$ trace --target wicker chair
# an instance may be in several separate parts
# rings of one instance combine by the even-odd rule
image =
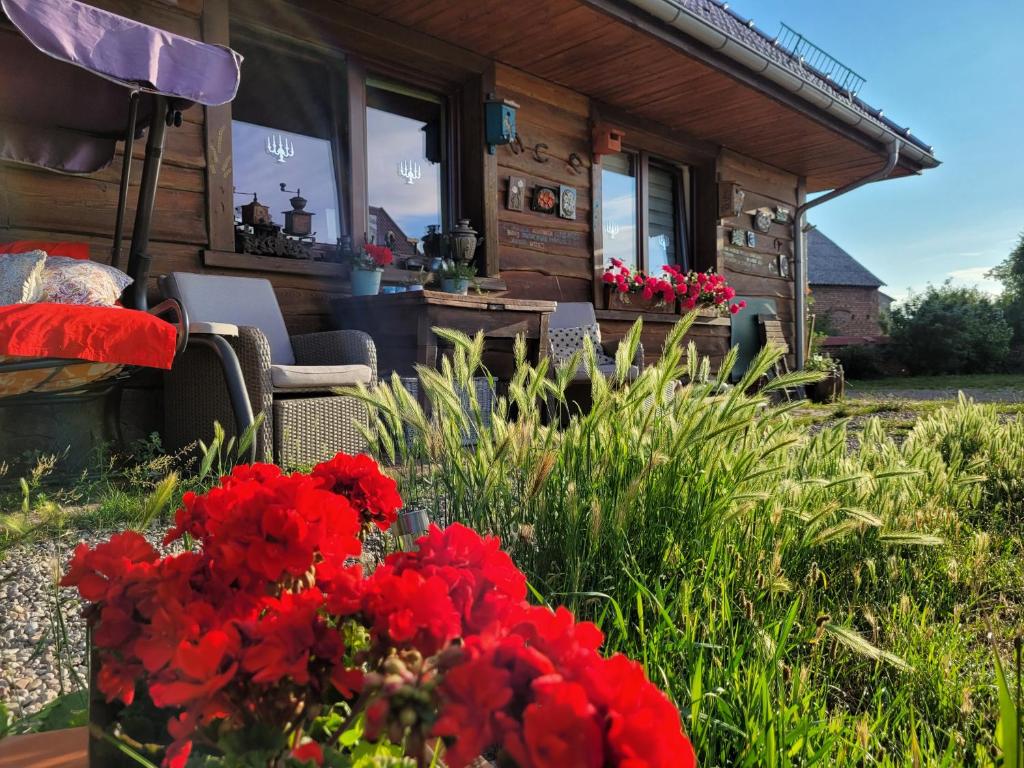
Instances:
[[[376,349],[370,335],[357,331],[335,331],[289,336],[271,284],[261,279],[180,273],[174,273],[161,279],[161,291],[185,305],[190,323],[190,345],[176,360],[165,384],[165,441],[171,450],[179,450],[199,439],[209,441],[215,420],[230,434],[237,434],[252,422],[252,413],[265,415],[255,442],[255,458],[291,467],[311,465],[342,451],[354,453],[366,450],[366,441],[358,425],[368,425],[368,410],[358,399],[332,394],[335,387],[360,383],[373,386],[377,379]]]

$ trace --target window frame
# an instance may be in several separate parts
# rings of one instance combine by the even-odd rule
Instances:
[[[339,211],[338,218],[339,237],[352,237],[353,226],[352,210],[354,182],[348,140],[353,126],[341,100],[352,61],[344,52],[335,50],[328,51],[313,45],[232,20],[230,31],[231,44],[251,47],[311,63],[324,68],[327,74],[325,112],[329,117],[330,135],[326,138],[330,143]],[[234,121],[254,122],[249,116],[238,116],[234,104],[229,104],[230,114],[227,124],[229,132]],[[324,252],[333,251],[336,245],[317,242],[312,248]],[[232,207],[228,218],[233,243],[234,216]],[[231,185],[234,189],[234,165],[232,161],[231,168]]]
[[[684,270],[691,268],[693,261],[693,222],[692,201],[694,197],[695,176],[693,166],[673,161],[641,149],[623,147],[621,154],[631,155],[634,159],[636,187],[637,215],[635,234],[635,244],[638,270],[648,273],[650,262],[650,245],[649,240],[650,164],[671,172],[673,179],[673,226],[678,250],[682,245],[682,261],[674,262]],[[601,253],[602,261],[601,265],[602,272],[604,267],[603,184],[599,182],[594,185],[602,197],[600,211],[600,221],[596,221],[594,226],[595,250]],[[604,169],[602,163],[595,163],[596,178],[600,179]],[[684,167],[689,171],[689,195],[686,189],[686,175]]]
[[[353,249],[361,248],[369,234],[369,214],[366,133],[367,85],[377,81],[421,92],[439,100],[442,106],[442,230],[447,233],[454,227],[462,211],[463,136],[460,128],[464,110],[464,85],[446,84],[423,72],[410,70],[385,60],[368,59],[333,46],[321,45],[270,29],[252,20],[232,17],[227,27],[227,44],[236,43],[296,57],[326,67],[329,75],[324,86],[324,108],[329,111],[332,133],[330,137],[339,202],[339,236],[350,238]],[[233,204],[224,212],[211,205],[209,223],[211,248],[234,251],[234,225]],[[217,124],[223,126],[228,134],[226,150],[229,155],[231,122],[235,117],[232,103],[217,107]],[[233,169],[224,172],[226,190],[219,192],[225,203],[234,184]]]
[[[360,115],[362,142],[362,162],[365,167],[368,156],[366,121],[369,102],[366,92],[369,87],[427,100],[436,100],[440,107],[441,119],[441,147],[442,151],[440,180],[441,218],[441,231],[447,234],[456,224],[459,195],[457,160],[459,147],[454,127],[458,124],[457,95],[427,86],[417,79],[375,69],[363,71],[361,95],[362,99],[362,109]],[[368,169],[360,192],[361,200],[353,200],[354,207],[359,206],[362,214],[366,216],[366,230],[363,236],[365,242],[369,239],[369,183]],[[350,114],[349,123],[353,122]]]

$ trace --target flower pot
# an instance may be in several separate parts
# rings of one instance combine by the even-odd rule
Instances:
[[[367,270],[353,269],[351,275],[351,294],[354,296],[366,296],[378,294],[383,272],[382,270]]]
[[[441,288],[443,292],[455,294],[466,295],[468,292],[469,282],[469,278],[441,278]]]
[[[675,301],[666,303],[657,298],[651,299],[645,299],[640,293],[623,293],[606,287],[606,305],[607,309],[624,310],[639,312],[648,312],[664,314],[675,314]]]
[[[837,402],[843,398],[845,389],[845,380],[843,370],[840,368],[827,375],[824,380],[805,386],[806,397],[811,401],[817,403],[832,403]]]

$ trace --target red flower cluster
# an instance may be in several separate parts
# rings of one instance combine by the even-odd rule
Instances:
[[[673,302],[676,297],[674,284],[669,279],[645,275],[642,271],[634,272],[620,260],[613,257],[602,278],[603,282],[611,286],[620,294],[627,294],[634,293],[642,295],[645,300],[657,300],[659,304]]]
[[[393,261],[393,252],[389,247],[372,244],[365,244],[364,250],[371,263],[378,268],[390,265]]]
[[[736,294],[736,290],[729,286],[724,277],[713,272],[698,272],[692,271],[685,273],[670,264],[662,267],[670,276],[684,311],[689,311],[698,307],[707,308],[723,308],[727,306],[730,313],[735,314],[747,306],[744,300],[729,304]]]
[[[62,584],[75,586],[89,602],[100,663],[97,685],[107,699],[131,703],[139,682],[157,707],[174,709],[164,766],[183,768],[198,737],[236,758],[250,741],[266,748],[268,734],[279,734],[280,754],[321,765],[328,751],[340,749],[336,738],[321,743],[308,739],[315,718],[340,703],[365,712],[366,738],[387,737],[420,759],[428,742],[444,740],[446,765],[463,768],[484,751],[497,750],[502,764],[524,768],[664,768],[696,765],[676,708],[647,680],[640,666],[619,655],[605,660],[598,652],[603,637],[593,624],[576,622],[569,612],[528,605],[525,579],[495,538],[484,538],[462,525],[431,529],[414,552],[393,554],[367,578],[352,560],[361,550],[360,536],[372,524],[386,531],[402,502],[394,485],[369,458],[340,455],[307,474],[285,474],[272,465],[239,466],[206,495],[187,494],[166,542],[187,535],[199,543],[196,550],[162,558],[137,532],[122,533],[93,548],[80,544]]]
[[[613,259],[603,275],[603,282],[611,286],[620,294],[641,294],[645,300],[657,300],[659,304],[670,303],[678,298],[684,311],[690,311],[696,308],[726,308],[734,315],[746,306],[746,302],[742,300],[736,303],[730,303],[737,293],[729,286],[723,276],[710,272],[684,272],[674,265],[664,265],[662,269],[666,276],[660,277],[647,276],[642,272],[633,272],[620,259]]]

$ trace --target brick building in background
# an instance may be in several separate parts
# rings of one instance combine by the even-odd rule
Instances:
[[[841,343],[845,345],[876,342],[883,335],[882,318],[893,300],[879,290],[884,283],[838,245],[817,229],[807,232],[808,280],[814,301],[812,311],[817,318],[818,328],[828,333],[832,344]]]

